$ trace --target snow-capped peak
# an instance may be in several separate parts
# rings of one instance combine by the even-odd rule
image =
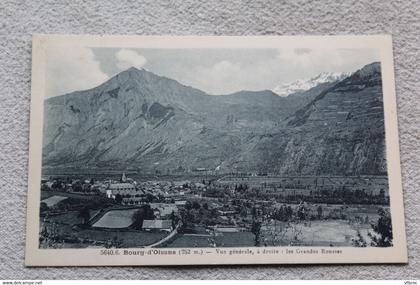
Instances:
[[[306,91],[320,84],[333,82],[341,80],[353,74],[349,72],[342,72],[344,73],[336,72],[323,72],[316,76],[308,79],[300,79],[292,82],[286,83],[279,85],[273,89],[273,92],[280,96],[285,97],[291,94],[298,92]]]

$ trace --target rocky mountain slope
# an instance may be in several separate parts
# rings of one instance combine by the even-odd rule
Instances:
[[[386,170],[384,117],[383,110],[381,73],[379,63],[374,63],[366,66],[352,75],[317,95],[315,99],[287,119],[287,126],[257,139],[254,145],[243,157],[241,163],[246,164],[250,162],[259,166],[257,168],[278,173],[297,174],[330,174],[334,175],[385,174]]]
[[[305,174],[327,173],[336,174],[375,174],[385,172],[382,94],[379,64],[375,63],[364,68],[338,83],[322,83],[296,96],[281,97],[270,91],[249,92],[245,91],[223,96],[211,96],[199,90],[181,84],[171,79],[159,76],[147,71],[131,68],[117,75],[98,87],[47,99],[45,103],[43,169],[122,169],[132,168],[144,173],[170,173],[187,171],[198,168],[218,169],[222,172],[236,171]]]

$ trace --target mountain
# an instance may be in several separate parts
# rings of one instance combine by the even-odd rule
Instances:
[[[269,172],[295,174],[376,174],[385,172],[383,114],[381,80],[379,63],[375,63],[365,67],[339,82],[320,84],[295,96],[281,97],[271,91],[242,91],[227,95],[215,96],[141,69],[129,68],[97,87],[47,99],[44,106],[43,169],[48,170],[78,169],[82,172],[87,169],[112,170],[136,169],[142,173],[154,173],[181,172],[198,168],[218,169],[222,172],[238,171],[249,172]]]
[[[306,79],[301,79],[291,82],[279,85],[273,89],[273,92],[283,97],[289,96],[290,94],[299,93],[306,91],[319,85],[325,83],[331,83],[339,81],[351,75],[351,73],[324,72],[312,78]]]
[[[242,158],[242,165],[252,162],[258,168],[277,173],[300,175],[327,174],[332,175],[351,175],[368,174],[377,175],[386,173],[385,138],[382,90],[380,63],[373,63],[364,67],[353,74],[317,95],[311,102],[298,110],[287,119],[287,126],[281,130],[277,130],[258,138]]]
[[[244,91],[224,96],[211,96],[197,89],[183,85],[174,80],[156,75],[145,70],[130,68],[97,87],[89,90],[76,92],[47,99],[45,103],[44,149],[43,162],[46,167],[113,167],[122,168],[130,166],[145,169],[156,167],[162,168],[207,167],[221,163],[220,154],[232,152],[232,142],[243,137],[236,133],[262,132],[283,120],[285,116],[291,112],[284,99],[269,91],[251,92]]]

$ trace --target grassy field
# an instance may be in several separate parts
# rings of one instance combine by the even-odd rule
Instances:
[[[77,232],[77,237],[91,240],[102,241],[111,240],[116,237],[122,243],[121,247],[125,248],[134,247],[140,247],[148,245],[158,241],[165,237],[169,233],[161,232],[152,232],[130,231],[108,231],[91,229],[88,229]]]
[[[290,245],[313,246],[352,246],[352,238],[356,238],[358,231],[369,245],[370,239],[367,232],[372,231],[370,225],[351,224],[346,220],[326,220],[324,221],[316,221],[292,224],[285,230],[285,223],[277,223],[276,227],[272,224],[263,226],[261,230],[261,246],[283,246]],[[250,232],[238,232],[234,233],[222,233],[218,234],[214,237],[211,235],[198,235],[178,234],[172,242],[165,246],[175,248],[180,247],[208,247],[212,246],[214,239],[218,247],[250,247],[255,245],[255,235]]]
[[[209,243],[210,236],[192,236],[188,235],[178,234],[172,242],[166,245],[166,247],[209,247],[210,245],[210,241]]]
[[[234,232],[232,233],[224,233],[220,236],[216,236],[216,244],[225,247],[241,247],[254,246],[255,242],[255,235],[250,232]]]
[[[113,210],[109,211],[102,216],[93,226],[94,227],[111,228],[126,228],[133,224],[133,217],[134,213],[139,209],[129,209],[125,210]]]
[[[77,238],[80,242],[66,242],[62,247],[69,248],[83,248],[94,245],[94,241],[101,243],[117,239],[123,248],[136,247],[142,247],[156,242],[165,237],[169,233],[163,232],[146,232],[131,230],[124,230],[112,229],[111,226],[126,227],[127,223],[132,224],[131,218],[126,215],[126,224],[121,223],[121,220],[110,219],[110,216],[105,217],[108,213],[115,214],[110,212],[122,212],[119,210],[113,210],[105,214],[100,220],[102,225],[107,224],[108,229],[90,228],[86,228],[74,227],[82,222],[78,211],[70,211],[64,214],[56,215],[48,217],[48,225],[55,224],[58,234],[63,237],[72,237]],[[98,211],[96,210],[91,210],[91,217]],[[127,211],[136,211],[136,209],[124,210]]]
[[[79,224],[83,221],[82,220],[79,216],[79,212],[77,211],[70,211],[63,214],[51,216],[48,218],[50,222],[54,222],[60,224],[74,225]]]
[[[358,231],[364,239],[370,244],[370,239],[367,232],[372,231],[370,224],[356,224],[350,223],[346,220],[323,220],[321,221],[313,221],[294,223],[290,223],[288,228],[285,223],[278,222],[265,225],[262,229],[263,237],[262,242],[270,246],[286,245],[293,244],[309,246],[352,246],[352,239],[357,237]]]
[[[103,247],[103,242],[110,241],[117,239],[121,248],[138,247],[143,247],[154,243],[165,237],[169,233],[161,232],[157,232],[127,231],[110,230],[92,229],[83,229],[75,230],[69,225],[60,225],[59,232],[61,236],[73,237],[78,239],[78,242],[66,242],[63,247],[68,248],[85,248],[98,243]]]
[[[53,195],[55,196],[51,196],[41,201],[41,203],[45,203],[48,207],[51,207],[68,198],[63,196]]]
[[[220,247],[243,247],[254,246],[254,242],[255,236],[250,232],[235,232],[233,233],[220,233],[213,237],[210,235],[206,236],[202,235],[189,235],[181,234],[177,235],[175,239],[171,243],[166,245],[166,247],[176,248],[179,247],[210,247],[214,239],[217,246]]]
[[[64,191],[58,191],[46,190],[42,190],[41,193],[41,200],[43,200],[53,196],[59,196],[71,198],[86,200],[93,200],[98,198],[98,195],[90,195],[78,193],[72,193]]]

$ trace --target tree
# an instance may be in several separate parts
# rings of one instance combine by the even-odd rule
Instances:
[[[381,207],[378,211],[379,216],[378,220],[376,224],[372,224],[372,227],[375,233],[376,234],[373,234],[369,233],[369,237],[372,239],[371,244],[372,246],[381,247],[389,247],[393,245],[393,239],[392,226],[391,219],[389,211],[387,211],[382,208]]]
[[[176,215],[174,211],[172,211],[170,215],[171,224],[173,229],[175,228],[179,220],[179,219]]]
[[[187,209],[181,209],[180,211],[180,215],[182,223],[182,229],[185,230],[190,228],[193,227],[194,223],[194,217],[191,212],[191,210]]]
[[[155,218],[154,213],[149,204],[143,205],[140,209],[136,211],[132,218],[133,223],[132,226],[134,228],[139,230],[142,229],[143,221],[146,220],[151,220]]]
[[[379,195],[380,204],[381,203],[385,203],[386,200],[385,193],[384,189],[381,189]]]
[[[146,201],[150,203],[156,200],[155,196],[149,193],[147,193],[146,196]]]
[[[385,198],[385,193],[384,189],[380,189],[379,197],[384,198]]]
[[[188,211],[192,209],[192,203],[189,201],[188,200],[185,204],[185,209]]]
[[[299,220],[306,220],[307,212],[305,206],[301,205],[303,206],[299,207],[297,213]]]
[[[115,197],[115,202],[116,200],[117,204],[121,204],[122,202],[122,196],[118,193]]]
[[[293,214],[293,210],[291,206],[289,206],[291,205],[287,206],[285,211],[287,219],[290,220],[292,218]]]
[[[121,248],[123,244],[123,240],[122,239],[118,239],[118,237],[116,236],[114,236],[113,239],[111,239],[107,240],[106,245],[105,243],[105,248]]]
[[[145,215],[145,219],[153,219],[155,218],[154,213],[154,212],[151,208],[149,204],[147,204],[142,207],[144,210]]]
[[[360,232],[358,230],[357,237],[358,238],[352,239],[352,242],[353,246],[358,247],[365,247],[367,246],[367,242],[366,241],[362,236]]]
[[[370,223],[369,222],[369,218],[368,215],[366,215],[363,222],[366,224]]]
[[[285,211],[285,207],[282,205],[279,209],[275,210],[272,216],[273,219],[281,221],[285,221],[286,219]]]
[[[78,192],[82,192],[83,190],[81,183],[78,181],[72,186],[73,191]]]
[[[40,207],[40,212],[42,213],[48,211],[49,208],[48,207],[46,203],[45,202],[41,202]]]
[[[200,204],[196,201],[194,201],[192,205],[192,208],[197,210],[198,209],[202,208],[201,207]]]
[[[251,213],[254,219],[257,215],[257,208],[254,206],[253,205],[251,212]]]
[[[141,209],[137,210],[133,216],[133,222],[132,227],[139,230],[142,229],[143,222],[144,220],[145,213],[143,208],[139,208]]]
[[[323,210],[321,205],[320,204],[317,208],[317,215],[318,219],[321,219],[322,218]]]
[[[61,190],[63,185],[61,181],[62,180],[57,179],[59,180],[55,180],[52,185],[51,188],[55,189],[56,190]]]
[[[240,211],[240,216],[244,218],[248,217],[247,216],[247,209],[244,207],[242,207]]]
[[[89,222],[90,218],[90,212],[88,207],[85,207],[81,209],[80,210],[78,214],[78,217],[82,219],[82,223],[86,225]]]
[[[255,236],[255,244],[253,245],[258,246],[260,245],[261,225],[261,222],[254,220],[252,224],[251,231]]]

